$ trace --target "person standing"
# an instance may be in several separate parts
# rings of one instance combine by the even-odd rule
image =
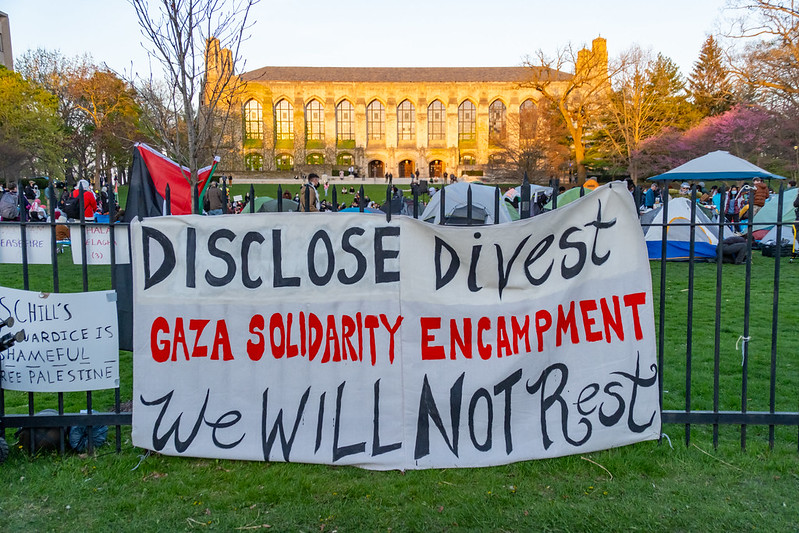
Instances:
[[[734,186],[727,191],[723,205],[724,207],[723,214],[727,222],[731,224],[731,227],[734,232],[739,232],[739,226],[738,228],[740,207],[738,196],[738,188]]]
[[[224,200],[221,189],[219,187],[217,182],[212,182],[207,192],[209,203],[209,210],[208,215],[214,216],[223,214]]]
[[[306,212],[319,211],[319,197],[316,189],[319,184],[319,177],[314,173],[308,174],[308,182],[301,187],[299,195],[299,211]]]
[[[654,208],[656,202],[659,197],[659,184],[654,181],[644,195],[644,207],[648,209]]]
[[[77,184],[71,195],[74,199],[79,197],[79,191],[83,190],[84,216],[85,220],[94,220],[95,211],[97,210],[97,204],[95,195],[88,181],[84,179],[80,179]]]
[[[753,182],[755,188],[753,204],[752,219],[756,216],[758,212],[764,205],[769,196],[769,189],[760,177],[754,177]]]

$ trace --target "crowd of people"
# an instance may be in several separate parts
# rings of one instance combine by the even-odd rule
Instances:
[[[718,185],[713,185],[708,189],[703,181],[696,184],[696,201],[710,211],[714,218],[722,215],[733,231],[738,232],[751,220],[765,204],[769,197],[774,191],[766,185],[762,178],[755,177],[750,184],[733,185],[723,191]],[[640,209],[644,211],[658,207],[662,202],[662,194],[660,182],[653,182],[643,195],[643,200]],[[686,182],[682,182],[677,192],[670,191],[671,197],[681,197],[690,198],[692,194],[692,185]],[[788,182],[789,188],[796,187],[796,182],[792,180]]]
[[[82,179],[71,189],[61,182],[51,182],[42,192],[35,180],[29,180],[20,193],[16,183],[0,184],[0,220],[18,221],[23,219],[34,222],[41,221],[47,222],[54,213],[57,222],[66,222],[70,219],[75,220],[80,219],[80,191],[82,191],[84,220],[94,221],[96,217],[109,214],[111,197],[108,192],[110,184],[103,182],[99,189],[94,190],[87,180]],[[119,211],[118,203],[114,200],[117,213]]]

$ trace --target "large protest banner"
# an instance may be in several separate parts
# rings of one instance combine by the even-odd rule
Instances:
[[[266,214],[214,217],[185,216],[148,219],[132,225],[135,314],[133,441],[137,446],[177,455],[356,465],[374,469],[484,466],[592,451],[660,437],[660,424],[650,272],[641,230],[628,191],[618,186],[603,188],[555,212],[511,224],[465,228],[434,226],[411,219],[353,214]]]

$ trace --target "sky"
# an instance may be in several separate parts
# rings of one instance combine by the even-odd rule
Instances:
[[[251,37],[243,44],[244,71],[267,66],[353,66],[357,67],[516,66],[540,49],[549,55],[566,46],[589,46],[592,38],[605,37],[611,58],[635,44],[671,58],[680,68],[683,75],[688,77],[707,35],[719,33],[724,0],[574,0],[559,2],[552,0],[402,0],[262,0],[252,11]],[[97,63],[103,62],[119,73],[146,75],[151,69],[133,9],[126,0],[0,0],[0,11],[9,14],[13,52],[15,59],[29,49],[59,50],[68,57],[89,52]]]

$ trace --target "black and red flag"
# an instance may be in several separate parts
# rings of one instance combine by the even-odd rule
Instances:
[[[166,157],[144,143],[137,143],[134,147],[134,154],[127,199],[125,220],[130,221],[137,216],[148,217],[166,215],[166,188],[168,183],[170,190],[170,199],[171,215],[192,214],[191,201],[190,170]],[[219,161],[219,157],[215,157],[212,164],[199,170],[197,188],[198,198],[201,196]]]

